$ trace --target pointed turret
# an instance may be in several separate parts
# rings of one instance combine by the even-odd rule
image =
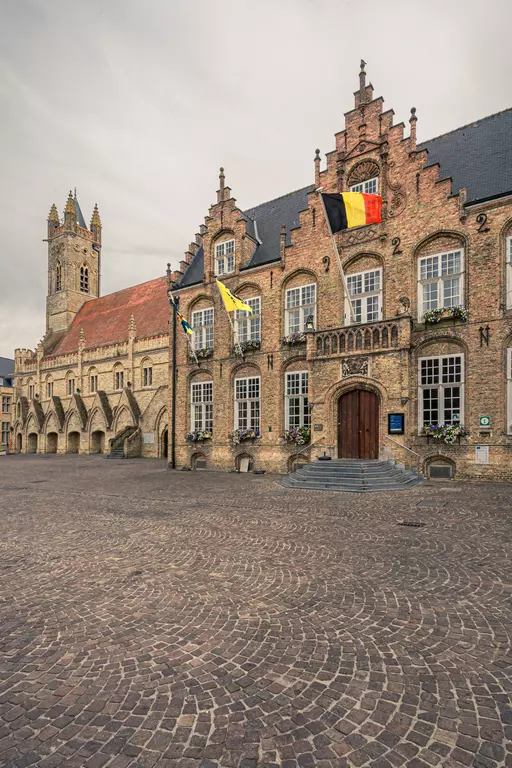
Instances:
[[[76,216],[75,205],[73,197],[72,191],[70,190],[64,211],[64,225],[67,230],[76,230]]]
[[[95,244],[101,244],[101,232],[102,226],[98,208],[97,203],[95,204],[91,220],[90,229],[93,235],[93,239]]]
[[[60,226],[60,222],[57,209],[55,203],[53,203],[50,210],[48,218],[48,238],[52,237],[54,230]]]

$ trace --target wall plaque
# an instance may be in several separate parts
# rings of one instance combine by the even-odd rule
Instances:
[[[404,435],[404,413],[388,413],[388,434],[397,434]]]

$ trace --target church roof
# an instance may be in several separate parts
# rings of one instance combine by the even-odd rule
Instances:
[[[134,316],[137,338],[154,336],[168,333],[169,305],[167,295],[167,278],[164,276],[102,297],[84,302],[68,330],[61,335],[57,343],[52,349],[51,354],[56,356],[77,351],[80,330],[83,329],[86,348],[96,347],[127,340],[131,314]],[[49,355],[49,347],[46,347],[46,355]]]
[[[467,189],[467,202],[491,199],[512,192],[512,143],[509,139],[512,135],[512,108],[503,111],[484,118],[418,145],[417,150],[428,150],[427,165],[439,163],[439,179],[452,177],[452,193],[457,194],[462,187]]]
[[[481,119],[418,145],[417,151],[428,150],[427,166],[439,163],[439,179],[452,178],[452,193],[456,195],[461,188],[467,189],[467,203],[494,198],[512,193],[512,108]],[[286,224],[287,236],[287,246],[291,244],[290,231],[299,226],[299,212],[308,208],[307,195],[315,189],[315,185],[311,185],[244,211],[247,233],[259,242],[249,264],[243,270],[280,260],[280,236],[282,224]],[[197,252],[179,284],[183,288],[202,283],[204,270],[204,253],[201,247]]]

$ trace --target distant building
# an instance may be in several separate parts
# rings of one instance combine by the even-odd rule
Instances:
[[[2,357],[0,357],[0,452],[9,451],[11,435],[11,415],[13,406],[14,378],[14,360]]]
[[[167,279],[163,277],[102,297],[100,287],[101,265],[101,224],[98,208],[94,208],[90,228],[86,224],[76,196],[69,193],[62,222],[53,204],[48,219],[48,291],[46,307],[46,333],[35,351],[21,349],[15,350],[15,400],[13,423],[16,452],[67,453],[115,453],[121,455],[157,457],[167,455],[167,414],[168,316]]]
[[[173,278],[182,312],[194,328],[193,343],[200,363],[191,355],[183,334],[178,337],[176,456],[180,465],[230,470],[244,466],[284,472],[321,454],[347,458],[392,458],[415,467],[418,457],[424,472],[432,476],[512,479],[512,123],[512,109],[485,118],[418,145],[416,138],[416,109],[411,110],[409,135],[368,84],[363,66],[353,108],[348,111],[323,170],[318,149],[314,161],[313,184],[248,210],[239,208],[221,172],[217,201],[210,209],[196,241]],[[320,193],[355,192],[378,193],[383,199],[383,222],[341,231],[335,238],[346,279],[345,288],[323,215]],[[253,307],[253,314],[236,317],[234,338],[215,281],[216,276]],[[299,429],[310,438],[309,446],[283,440],[284,432]],[[424,434],[427,427],[443,437]]]

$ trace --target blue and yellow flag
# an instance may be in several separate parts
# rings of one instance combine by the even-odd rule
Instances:
[[[244,310],[252,313],[252,308],[235,294],[220,281],[217,279],[216,281],[220,291],[225,307],[228,312],[236,310]]]
[[[169,301],[175,312],[176,312],[177,318],[181,324],[183,329],[186,334],[193,335],[193,329],[180,312],[178,308],[179,304],[179,298],[174,296],[170,290],[168,292]]]

